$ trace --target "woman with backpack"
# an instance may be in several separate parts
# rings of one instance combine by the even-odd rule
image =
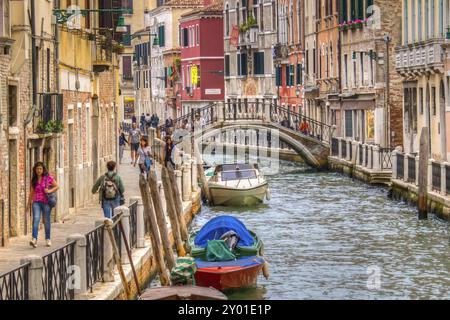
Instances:
[[[124,186],[121,177],[115,172],[116,166],[116,162],[111,161],[107,163],[108,172],[104,175],[99,178],[95,184],[92,189],[92,193],[94,194],[98,192],[100,193],[99,199],[103,209],[105,218],[111,219],[113,217],[114,209],[120,206],[121,204],[124,193]]]
[[[32,209],[32,216],[33,220],[32,227],[32,240],[29,242],[32,247],[37,248],[38,231],[42,215],[43,216],[45,228],[45,235],[47,248],[51,246],[51,209],[56,206],[56,197],[55,193],[59,188],[57,183],[53,177],[49,173],[44,163],[39,162],[34,165],[33,169],[30,192],[30,197],[26,208],[26,212],[29,212],[30,208]]]
[[[133,165],[139,164],[139,169],[140,167],[141,174],[145,174],[147,178],[152,164],[151,153],[151,149],[148,143],[148,141],[146,137],[142,137],[140,141],[140,147],[138,150],[138,155],[136,161],[137,162]]]

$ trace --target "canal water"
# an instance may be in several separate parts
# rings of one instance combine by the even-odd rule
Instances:
[[[449,224],[435,218],[425,221],[418,221],[415,209],[405,203],[389,200],[388,189],[370,186],[335,173],[317,172],[304,165],[281,161],[278,174],[266,176],[270,185],[272,199],[255,208],[204,207],[192,224],[193,229],[199,228],[212,218],[221,215],[232,215],[237,217],[251,230],[255,231],[264,242],[266,256],[270,265],[270,277],[267,281],[261,274],[257,288],[234,291],[228,294],[230,299],[444,299],[450,299],[450,275]],[[259,167],[264,168],[268,160],[263,160]]]

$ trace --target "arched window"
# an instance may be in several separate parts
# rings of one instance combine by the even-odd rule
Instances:
[[[229,36],[230,34],[230,21],[229,10],[229,6],[230,5],[226,4],[225,17],[225,36]]]

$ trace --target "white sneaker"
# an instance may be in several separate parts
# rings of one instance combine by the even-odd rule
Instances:
[[[47,247],[51,247],[52,243],[51,245],[51,240],[46,240],[46,245]]]
[[[33,239],[30,241],[30,245],[35,248],[37,248],[37,239]]]

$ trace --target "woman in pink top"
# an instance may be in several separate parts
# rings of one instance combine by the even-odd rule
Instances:
[[[33,168],[33,174],[31,184],[29,201],[27,205],[27,212],[32,208],[33,217],[32,238],[30,245],[36,248],[37,244],[39,224],[43,215],[45,227],[46,244],[49,248],[51,245],[50,237],[51,231],[51,208],[46,194],[56,192],[59,188],[55,180],[48,172],[46,166],[41,162],[37,162]]]

